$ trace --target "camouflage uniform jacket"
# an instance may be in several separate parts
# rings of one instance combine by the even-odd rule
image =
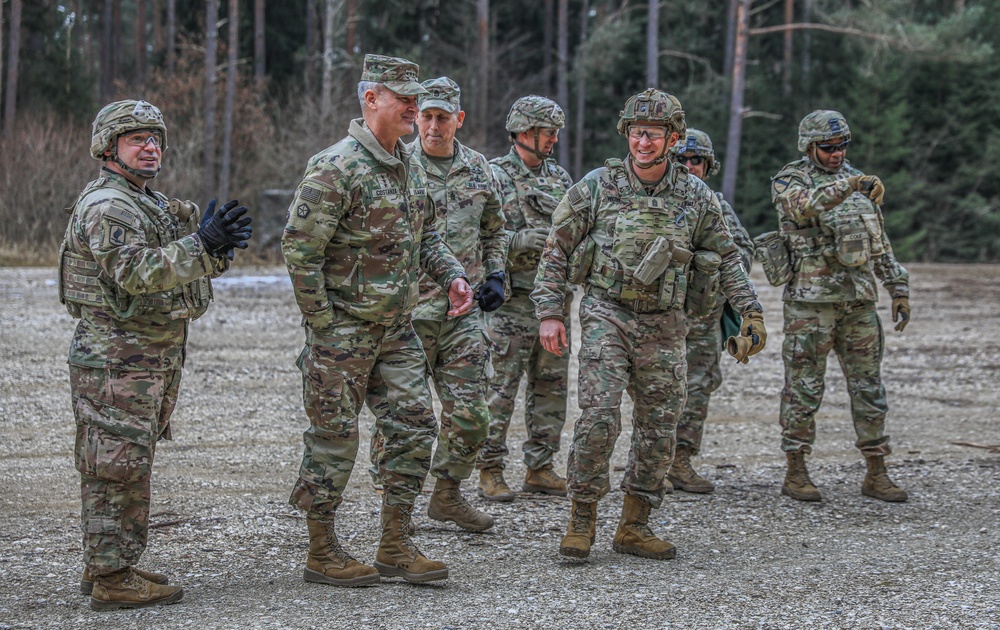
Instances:
[[[505,271],[509,239],[503,229],[505,219],[490,165],[484,156],[454,140],[454,159],[448,174],[442,178],[432,161],[423,151],[418,137],[411,146],[411,167],[422,171],[418,176],[425,179],[428,191],[436,206],[435,229],[448,245],[466,271],[470,284],[477,287],[488,275]],[[447,292],[424,272],[420,278],[420,300],[413,314],[414,319],[444,321],[450,308]]]
[[[136,188],[122,175],[104,168],[100,178],[87,185],[74,205],[60,255],[60,296],[74,316],[80,318],[70,348],[68,362],[82,367],[136,371],[162,371],[178,369],[183,365],[188,321],[203,314],[212,298],[209,276],[215,277],[229,268],[228,259],[209,256],[196,232],[200,216],[194,214],[184,221],[168,211],[168,199],[160,193]]]
[[[647,249],[657,236],[665,236],[684,249],[714,251],[722,257],[721,284],[723,293],[740,313],[761,309],[753,286],[740,262],[740,253],[727,227],[717,198],[704,183],[681,167],[671,163],[666,174],[649,195],[632,170],[629,157],[624,160],[609,160],[606,165],[589,173],[569,190],[555,213],[553,230],[545,247],[532,295],[538,319],[563,318],[563,300],[570,259],[579,245],[587,246],[585,239],[593,240],[593,257],[585,263],[584,281],[590,293],[596,288],[624,305],[640,303],[655,304],[650,310],[683,309],[686,288],[687,265],[676,261],[650,285],[644,285],[632,277]]]
[[[792,256],[794,275],[785,288],[783,300],[826,303],[828,302],[877,301],[875,277],[879,278],[892,297],[909,297],[908,274],[895,258],[885,229],[881,209],[866,196],[854,191],[847,182],[847,177],[864,174],[846,163],[834,174],[817,167],[807,156],[785,166],[772,180],[772,200],[777,212],[780,226]],[[838,220],[865,238],[868,260],[855,266],[843,265],[836,254],[838,239],[834,235]]]
[[[732,206],[725,200],[721,192],[714,192],[715,195],[719,202],[722,212],[724,218],[735,243],[739,247],[741,260],[747,272],[751,269],[755,247],[749,234],[741,222]]]
[[[307,324],[316,330],[328,327],[334,319],[334,309],[340,309],[357,318],[379,324],[400,325],[408,320],[419,299],[418,279],[421,267],[444,288],[465,274],[461,266],[434,228],[423,229],[426,220],[433,226],[433,204],[418,170],[411,171],[406,147],[399,140],[391,156],[381,146],[362,119],[352,120],[347,137],[311,158],[289,209],[288,220],[281,243],[296,300]]]
[[[551,158],[543,160],[538,175],[527,167],[513,146],[508,154],[490,160],[502,196],[503,210],[506,217],[506,228],[510,241],[520,230],[551,227],[553,212],[573,181],[569,174]],[[540,258],[540,252],[534,251],[509,252],[509,270],[512,288],[530,291],[533,287],[535,275]]]

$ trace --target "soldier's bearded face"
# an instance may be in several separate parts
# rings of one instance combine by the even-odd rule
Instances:
[[[378,126],[392,132],[400,138],[413,132],[414,125],[418,112],[416,97],[398,94],[386,88],[379,91],[376,101],[375,115],[378,122]]]
[[[845,138],[841,137],[835,137],[821,143],[817,143],[813,144],[815,160],[823,167],[831,171],[836,171],[842,166],[846,157],[846,153],[847,147],[844,143]],[[838,149],[828,152],[823,150],[821,147],[831,148],[835,147]]]
[[[447,157],[453,154],[454,148],[454,140],[457,130],[461,127],[464,120],[464,111],[449,113],[442,109],[432,107],[420,112],[417,121],[417,125],[422,147],[426,154],[436,157]]]

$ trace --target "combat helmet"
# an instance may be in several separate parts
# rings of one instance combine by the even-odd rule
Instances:
[[[684,112],[678,99],[663,91],[651,87],[644,91],[629,98],[621,112],[617,127],[618,132],[622,135],[626,135],[629,126],[633,124],[652,126],[665,126],[681,135],[685,134],[686,126]]]
[[[514,102],[506,119],[505,128],[512,134],[528,131],[534,128],[551,128],[560,129],[565,127],[565,115],[560,106],[553,100],[537,95],[529,95],[518,99]]]
[[[143,100],[123,100],[108,104],[99,111],[92,125],[92,140],[90,152],[94,158],[102,161],[106,159],[105,152],[110,151],[112,160],[120,167],[132,174],[147,179],[155,177],[158,171],[140,170],[133,169],[124,164],[117,155],[117,137],[124,133],[140,130],[158,131],[161,136],[161,149],[167,150],[167,130],[163,120],[162,114],[158,108]]]
[[[836,137],[842,137],[847,141],[851,140],[851,132],[845,117],[840,112],[833,110],[815,110],[804,117],[800,123],[798,130],[798,150],[803,154],[807,153],[810,145],[814,143],[821,143]]]
[[[720,166],[715,156],[713,144],[708,134],[700,130],[692,128],[687,128],[686,133],[683,139],[675,144],[670,150],[670,154],[675,157],[685,154],[694,154],[705,158],[708,164],[705,172],[709,175],[714,175],[718,173]]]

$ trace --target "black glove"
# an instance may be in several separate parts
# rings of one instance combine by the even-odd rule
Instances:
[[[477,301],[481,309],[485,312],[491,312],[497,310],[505,301],[503,274],[496,273],[488,276],[480,287],[475,292],[474,297]]]
[[[238,206],[238,200],[232,200],[226,203],[218,213],[215,212],[216,201],[212,200],[208,205],[197,232],[208,252],[216,256],[224,253],[231,261],[234,256],[234,248],[246,249],[253,230],[249,225],[252,221],[251,217],[244,217],[248,210],[245,206]]]

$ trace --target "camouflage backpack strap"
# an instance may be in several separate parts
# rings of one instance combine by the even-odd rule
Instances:
[[[620,196],[634,196],[635,192],[629,181],[624,161],[618,158],[611,158],[605,161],[605,166],[610,170],[611,178],[618,190]]]

